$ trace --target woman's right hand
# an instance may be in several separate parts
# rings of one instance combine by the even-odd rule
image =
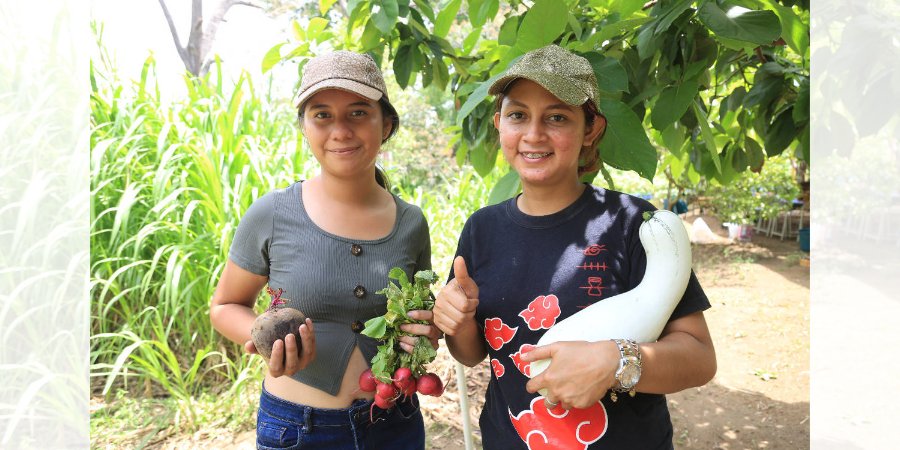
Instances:
[[[465,259],[461,256],[457,256],[453,262],[454,278],[448,284],[443,287],[437,296],[433,312],[435,325],[448,336],[454,336],[464,329],[476,326],[475,313],[478,303],[479,288],[473,279],[469,277]]]
[[[314,360],[316,355],[315,336],[312,320],[308,317],[305,323],[299,327],[299,333],[301,337],[302,348],[298,355],[296,339],[293,334],[286,335],[284,339],[277,340],[273,343],[272,352],[268,361],[269,372],[272,377],[279,377],[283,375],[290,376],[303,369]],[[245,352],[258,354],[257,348],[250,339],[244,344]],[[286,351],[287,357],[284,357]]]

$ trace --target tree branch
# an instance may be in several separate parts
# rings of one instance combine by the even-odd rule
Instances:
[[[175,46],[178,53],[183,62],[187,65],[188,58],[185,49],[181,44],[177,31],[170,13],[166,5],[164,0],[159,0],[159,3],[162,9],[169,28],[174,41]]]
[[[205,74],[212,60],[209,56],[220,24],[225,21],[225,16],[232,6],[239,5],[262,9],[262,6],[251,1],[241,0],[223,0],[218,6],[214,13],[211,15],[202,30],[202,38],[199,53],[200,70],[199,74]],[[193,0],[198,3],[201,0]]]

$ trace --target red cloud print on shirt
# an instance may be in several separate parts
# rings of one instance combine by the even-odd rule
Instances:
[[[493,370],[495,374],[498,379],[504,375],[505,373],[505,367],[499,360],[495,359],[491,359],[491,365]]]
[[[492,349],[499,350],[502,346],[510,341],[516,333],[519,327],[512,328],[502,322],[500,318],[485,319],[485,339]]]
[[[527,309],[523,310],[519,315],[527,324],[530,330],[548,329],[555,324],[556,319],[560,316],[561,311],[559,305],[559,301],[556,295],[539,296],[529,303]]]
[[[517,352],[510,354],[510,357],[513,361],[517,369],[521,372],[526,376],[530,377],[530,363],[524,362],[521,359],[521,355],[526,352],[536,348],[536,346],[529,344],[523,344]]]
[[[559,414],[547,410],[544,401],[544,397],[540,396],[531,401],[530,410],[522,411],[515,417],[510,410],[510,419],[519,436],[527,445],[530,450],[585,450],[588,446],[601,438],[606,432],[608,423],[605,407],[599,402],[588,409],[573,409],[568,411],[558,408]]]

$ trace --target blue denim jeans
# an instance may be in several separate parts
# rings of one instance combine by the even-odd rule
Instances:
[[[415,395],[387,410],[374,407],[370,416],[372,401],[358,399],[347,409],[321,409],[294,403],[276,397],[267,392],[263,386],[258,414],[257,429],[257,448],[261,450],[276,449],[380,450],[384,449],[409,450],[421,450],[425,448],[424,421]]]

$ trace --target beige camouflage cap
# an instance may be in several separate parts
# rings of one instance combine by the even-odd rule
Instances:
[[[396,113],[387,96],[387,91],[381,70],[370,55],[341,50],[312,58],[305,66],[299,91],[295,100],[295,107],[300,108],[313,95],[325,89],[339,89],[356,94],[374,101],[384,98],[387,105],[396,117]]]
[[[556,45],[549,45],[544,47],[528,52],[509,68],[505,74],[491,85],[488,94],[497,95],[505,92],[511,83],[520,78],[528,79],[540,85],[562,101],[572,106],[580,106],[590,100],[599,111],[599,90],[597,80],[592,67],[586,58],[574,54]]]

